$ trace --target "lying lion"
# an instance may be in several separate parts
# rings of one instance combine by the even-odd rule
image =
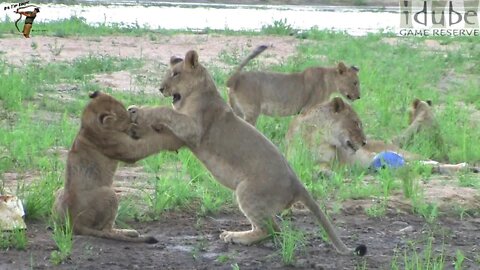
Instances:
[[[63,221],[68,213],[75,234],[93,236],[125,241],[138,242],[157,243],[156,239],[150,236],[140,236],[136,230],[117,229],[113,227],[117,215],[118,201],[112,186],[114,174],[117,168],[118,160],[129,162],[134,162],[151,154],[164,150],[177,150],[184,144],[167,130],[157,132],[156,136],[135,140],[129,136],[133,124],[125,107],[111,96],[99,92],[95,92],[90,95],[91,100],[82,113],[80,129],[67,156],[65,187],[57,191],[53,211],[55,215]],[[143,129],[137,129],[140,133]]]
[[[332,93],[338,91],[347,98],[352,101],[360,98],[360,88],[358,74],[359,69],[353,66],[349,68],[341,61],[337,67],[313,67],[305,69],[303,72],[284,74],[285,73],[263,72],[241,72],[242,68],[250,61],[266,49],[266,46],[259,46],[243,61],[230,78],[227,83],[229,90],[229,102],[234,111],[238,116],[243,117],[246,121],[255,126],[258,116],[261,114],[272,116],[287,116],[294,115],[307,110],[316,104],[324,102],[328,100]]]
[[[301,143],[304,143],[313,158],[314,162],[319,163],[323,169],[330,170],[332,163],[336,161],[344,165],[358,165],[364,168],[368,168],[377,154],[384,151],[391,151],[399,153],[406,161],[421,160],[420,156],[401,149],[395,145],[391,144],[387,144],[382,141],[374,140],[367,141],[362,128],[362,123],[357,114],[349,104],[345,103],[338,97],[327,103],[318,105],[312,108],[308,111],[296,117],[291,123],[288,131],[286,135],[287,147],[287,152],[290,156],[297,146],[294,143],[295,138],[301,138]],[[427,127],[433,127],[432,118],[426,118],[427,113],[424,111],[429,108],[424,107],[423,101],[415,100],[413,104],[414,111],[412,113],[411,123],[402,136],[404,138],[410,136],[414,136],[416,132]],[[433,165],[433,172],[442,173],[447,173],[460,170],[466,168],[466,163],[456,164],[443,164],[431,160],[421,161],[427,165]],[[355,141],[347,141],[340,139],[346,136]],[[361,148],[357,149],[353,146],[363,144]],[[338,107],[342,108],[340,111]]]
[[[187,146],[221,184],[235,191],[236,198],[240,209],[252,224],[252,230],[239,232],[225,231],[219,237],[225,241],[249,245],[270,236],[268,228],[280,230],[274,219],[275,214],[289,207],[298,200],[304,203],[314,214],[325,229],[335,248],[342,254],[352,254],[365,255],[366,247],[362,244],[354,250],[346,247],[325,214],[314,200],[305,187],[299,180],[286,160],[277,147],[251,125],[236,116],[220,95],[209,72],[199,63],[196,51],[188,51],[183,62],[172,61],[169,75],[162,85],[173,95],[173,109],[161,107],[153,108],[138,108],[134,106],[129,108],[133,120],[155,129],[165,127],[169,129],[179,138],[184,141]]]

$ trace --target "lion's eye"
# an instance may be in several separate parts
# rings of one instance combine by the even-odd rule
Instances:
[[[179,75],[179,72],[175,71],[173,71],[171,76],[173,77],[177,77],[175,76]]]

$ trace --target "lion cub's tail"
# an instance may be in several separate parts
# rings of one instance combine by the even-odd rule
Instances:
[[[152,236],[143,236],[143,235],[136,237],[130,237],[126,235],[112,231],[105,231],[97,230],[83,226],[76,226],[75,230],[77,235],[78,234],[83,235],[88,235],[96,237],[109,239],[128,242],[144,243],[153,244],[158,243],[158,240]]]
[[[351,255],[364,256],[367,251],[367,247],[362,244],[358,246],[354,249],[348,248],[339,237],[335,230],[333,226],[326,215],[321,209],[317,203],[305,188],[301,193],[299,199],[315,216],[321,224],[327,233],[333,245],[340,254],[347,255]]]
[[[266,45],[261,45],[257,47],[240,63],[240,64],[236,69],[232,76],[231,76],[227,82],[227,86],[230,88],[233,86],[239,73],[248,63],[250,61],[256,57],[269,47]]]

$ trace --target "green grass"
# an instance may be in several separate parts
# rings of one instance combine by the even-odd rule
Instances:
[[[4,108],[14,110],[19,110],[21,106],[23,101],[33,97],[35,90],[30,82],[28,82],[21,72],[12,67],[9,67],[4,61],[0,61],[0,99]]]
[[[271,25],[266,25],[262,26],[261,31],[263,34],[272,35],[289,35],[295,33],[296,31],[293,27],[293,26],[288,23],[286,18],[274,21]]]
[[[391,269],[394,270],[402,269],[407,270],[438,270],[445,269],[446,261],[444,247],[439,251],[433,246],[434,241],[434,237],[429,237],[426,241],[426,243],[423,247],[422,252],[418,252],[416,247],[416,243],[411,242],[408,248],[404,250],[402,258],[398,253],[394,256],[394,260],[392,262]]]
[[[167,35],[172,35],[180,33],[192,33],[192,30],[186,29],[167,30],[162,28],[152,29],[147,25],[116,23],[107,24],[105,23],[99,23],[92,25],[87,24],[85,18],[76,16],[73,16],[67,19],[63,19],[52,21],[45,23],[36,21],[32,29],[32,35],[39,36],[52,36],[62,38],[74,36],[103,36],[122,35],[137,36],[148,35],[151,40],[155,40],[159,37]],[[17,35],[18,33],[13,21],[9,20],[8,17],[4,21],[0,22],[0,39],[9,36],[8,34],[12,34]],[[249,31],[233,31],[227,28],[223,30],[204,29],[203,32],[211,34],[216,34],[235,35],[244,34],[259,35],[259,32]],[[278,32],[281,26],[277,23],[272,26]],[[20,28],[23,24],[19,24]],[[272,27],[266,27],[269,29]]]
[[[28,220],[39,220],[47,218],[51,212],[54,201],[54,194],[63,184],[63,169],[48,166],[40,175],[40,179],[30,184],[23,184],[18,191],[18,195],[23,201],[25,212],[25,218]],[[63,166],[59,167],[63,168]]]
[[[53,224],[53,239],[58,249],[51,252],[50,260],[55,266],[63,262],[69,258],[72,252],[73,244],[73,228],[69,218],[63,224],[59,224],[54,221]]]
[[[394,47],[382,41],[384,35],[372,34],[362,37],[353,37],[340,33],[312,29],[301,34],[308,41],[300,44],[295,55],[278,65],[265,67],[270,70],[282,72],[295,72],[311,66],[331,66],[342,60],[349,65],[359,66],[362,98],[352,104],[360,116],[369,138],[389,139],[398,134],[407,124],[407,112],[413,98],[432,99],[450,160],[454,162],[480,162],[480,127],[471,120],[472,109],[480,110],[479,80],[461,79],[447,85],[448,92],[438,91],[439,83],[452,71],[459,76],[466,75],[473,79],[480,75],[479,65],[468,65],[480,57],[477,41],[469,38],[454,40],[461,49],[438,52],[423,46],[423,39],[404,38]],[[70,62],[36,63],[23,67],[12,66],[0,59],[0,190],[4,190],[3,172],[29,173],[33,175],[33,181],[18,182],[17,193],[24,203],[27,220],[48,221],[55,192],[64,182],[64,162],[52,148],[69,149],[79,126],[78,119],[88,99],[88,93],[97,90],[111,93],[125,104],[154,105],[168,105],[169,101],[150,94],[114,91],[97,85],[91,80],[95,74],[142,68],[147,59],[114,57],[105,55],[90,55]],[[138,163],[149,174],[139,194],[121,198],[117,221],[123,228],[132,220],[159,220],[166,211],[190,211],[201,217],[215,215],[236,206],[232,192],[219,184],[191,152],[185,149],[175,153],[162,153],[145,159]],[[322,176],[322,169],[312,160],[303,144],[297,141],[292,151],[287,156],[292,167],[321,205],[332,204],[335,212],[340,211],[342,202],[349,199],[368,199],[376,202],[364,212],[373,218],[385,218],[390,197],[400,195],[412,204],[412,213],[421,217],[429,224],[434,224],[442,214],[438,206],[425,200],[421,183],[433,177],[427,167],[414,163],[398,171],[383,170],[373,176],[361,169],[335,166],[332,175]],[[152,38],[163,30],[153,31],[136,27],[124,29],[120,26],[108,27],[104,25],[91,27],[79,18],[37,26],[48,28],[47,35],[63,36],[80,35],[147,35]],[[432,243],[427,242],[423,253],[412,248],[396,254],[391,269],[440,269],[445,266],[446,255],[432,250]],[[303,246],[305,233],[292,229],[291,224],[283,224],[284,229],[277,237],[277,247],[285,264],[292,265]],[[285,153],[286,147],[284,138],[292,117],[277,118],[261,116],[258,121],[257,128]],[[53,232],[60,249],[51,254],[52,263],[60,263],[69,257],[71,231],[58,226]],[[292,29],[285,19],[266,26],[260,33],[208,31],[205,32],[237,35],[291,35]],[[226,99],[225,84],[231,70],[209,64],[212,76]],[[425,157],[436,156],[427,138],[419,138],[407,148]],[[450,182],[455,185],[479,189],[478,175],[462,173]],[[231,54],[224,52],[219,55],[219,60],[225,64],[236,66],[249,51],[238,51]],[[54,88],[58,83],[78,85],[78,90],[71,93],[72,99],[63,100]],[[18,236],[19,241],[0,237],[0,248],[27,248]],[[461,218],[478,215],[478,211],[459,206],[455,208]],[[461,269],[465,256],[460,250],[456,255],[456,269]],[[262,58],[253,61],[246,69],[258,69]],[[8,32],[9,23],[0,23],[0,32]],[[233,262],[229,257],[218,257],[222,263]],[[454,41],[444,38],[437,38],[441,43],[448,44]],[[52,54],[61,49],[52,45]],[[238,264],[232,264],[232,269],[238,269]],[[358,269],[369,269],[365,264]]]
[[[32,35],[39,36],[52,36],[62,38],[74,36],[104,36],[121,35],[140,36],[144,35],[149,37],[151,40],[155,40],[159,37],[167,35],[172,35],[182,33],[193,33],[197,30],[185,29],[177,29],[169,30],[160,28],[152,29],[147,25],[117,23],[105,24],[107,23],[87,24],[84,17],[73,16],[67,19],[63,19],[52,21],[46,23],[42,22],[36,22],[32,29]],[[216,30],[207,28],[202,30],[203,33],[210,34],[235,35],[292,35],[298,32],[285,18],[279,20],[273,21],[272,24],[263,25],[259,31],[246,30],[236,31],[226,28],[222,30]],[[7,17],[4,21],[0,22],[0,38],[6,37],[10,34],[19,34],[13,22]]]
[[[283,221],[281,228],[282,231],[275,233],[275,239],[274,237],[275,242],[280,248],[280,252],[282,260],[285,265],[293,265],[295,261],[296,254],[304,248],[305,244],[305,236],[303,232],[297,229],[293,228],[291,222],[287,221]]]
[[[100,36],[105,35],[140,35],[149,32],[155,32],[150,30],[145,27],[138,25],[128,25],[120,23],[109,25],[104,24],[88,25],[85,18],[73,16],[68,19],[63,19],[46,23],[36,21],[31,31],[33,35],[44,35],[60,37],[77,36],[85,36],[96,35]],[[18,33],[13,21],[6,20],[0,23],[0,33]],[[167,32],[166,30],[161,32]]]
[[[14,248],[18,250],[26,250],[28,241],[27,238],[26,231],[23,229],[14,229],[14,230],[6,232],[7,231],[0,231],[0,250],[7,250],[11,248]]]

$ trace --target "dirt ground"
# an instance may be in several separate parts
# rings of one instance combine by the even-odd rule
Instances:
[[[203,217],[187,210],[165,213],[158,222],[133,222],[128,224],[142,233],[153,235],[159,239],[158,244],[132,244],[84,236],[75,236],[73,253],[70,259],[62,265],[54,266],[49,262],[50,254],[55,248],[51,233],[46,223],[31,222],[27,223],[28,246],[26,251],[9,250],[0,252],[0,270],[9,269],[232,269],[232,265],[236,264],[243,269],[390,269],[393,258],[398,255],[397,261],[404,262],[404,250],[411,251],[408,244],[415,242],[414,250],[422,254],[430,236],[434,239],[433,251],[438,253],[444,249],[446,269],[454,269],[453,263],[456,250],[460,249],[466,257],[463,269],[478,269],[480,258],[480,217],[469,214],[468,209],[480,209],[480,199],[478,191],[471,188],[452,187],[448,182],[453,178],[446,177],[425,183],[426,191],[424,195],[428,201],[436,202],[443,211],[452,213],[442,215],[431,225],[417,214],[411,214],[411,205],[399,195],[392,196],[385,215],[378,218],[367,216],[364,210],[376,203],[373,199],[351,200],[344,203],[338,213],[329,212],[343,239],[350,247],[363,242],[368,246],[368,254],[363,259],[338,255],[330,244],[326,243],[319,235],[319,227],[310,213],[299,206],[295,208],[291,217],[295,227],[307,232],[304,245],[297,253],[297,259],[292,266],[285,266],[282,262],[280,249],[270,240],[248,247],[223,243],[218,236],[222,230],[248,230],[250,225],[235,206],[214,215]],[[91,54],[125,57],[146,58],[146,66],[139,72],[156,82],[172,54],[182,55],[189,49],[197,49],[200,54],[200,60],[208,65],[223,66],[228,70],[234,68],[219,59],[224,52],[243,55],[259,44],[273,44],[266,57],[262,58],[263,63],[278,63],[295,52],[295,46],[302,42],[289,37],[231,37],[196,35],[179,35],[153,38],[145,37],[56,38],[50,37],[34,37],[28,41],[16,37],[0,39],[0,43],[5,59],[16,66],[36,59],[44,62],[70,60]],[[121,71],[108,74],[97,74],[93,81],[119,91],[136,91],[140,89],[157,93],[156,86],[150,83],[146,85],[136,80],[136,72]],[[128,182],[133,178],[139,183],[146,178],[142,167],[121,167],[116,175],[115,184],[118,191],[129,192],[136,187]],[[35,181],[35,173],[25,174],[10,173],[2,175],[10,187],[23,180]],[[64,48],[55,56],[49,48],[56,45]],[[457,208],[467,209],[462,221],[458,216]],[[60,92],[65,86],[57,86]],[[32,42],[38,46],[33,49]]]
[[[27,252],[13,250],[0,252],[0,269],[193,269],[232,269],[232,265],[236,263],[242,269],[355,269],[364,266],[368,269],[390,269],[392,258],[397,255],[397,261],[402,262],[404,249],[413,250],[408,246],[411,241],[418,243],[417,252],[421,253],[430,237],[434,238],[433,252],[445,251],[446,269],[454,269],[452,264],[456,249],[461,249],[466,257],[463,269],[478,269],[478,257],[480,246],[480,218],[467,218],[461,221],[454,217],[442,217],[433,224],[428,224],[420,217],[399,212],[398,208],[389,208],[386,215],[380,218],[366,217],[363,207],[353,201],[345,206],[340,214],[332,215],[338,230],[347,244],[351,246],[360,243],[368,244],[368,255],[362,258],[338,255],[330,244],[325,243],[318,235],[318,226],[307,210],[293,210],[293,225],[306,232],[306,239],[302,248],[298,251],[295,263],[291,266],[284,266],[279,249],[269,240],[249,247],[224,243],[217,237],[224,229],[247,230],[249,226],[244,217],[235,209],[212,216],[197,218],[194,213],[175,212],[164,214],[160,221],[147,223],[131,223],[130,225],[144,233],[156,236],[161,241],[154,245],[125,243],[84,236],[75,236],[73,254],[65,264],[53,267],[49,261],[50,253],[56,249],[50,232],[43,223],[28,223],[28,236],[29,244]]]
[[[219,60],[222,54],[241,57],[250,52],[255,47],[262,44],[272,46],[262,57],[262,65],[277,64],[294,54],[296,46],[300,41],[292,37],[246,37],[211,35],[180,35],[170,36],[156,35],[154,36],[132,37],[124,36],[87,38],[83,37],[77,38],[33,37],[28,40],[22,39],[15,36],[0,39],[0,55],[10,63],[16,65],[22,65],[34,61],[41,62],[70,61],[80,57],[86,57],[90,55],[98,55],[126,58],[142,58],[146,62],[144,68],[134,71],[121,71],[105,74],[97,74],[93,82],[116,90],[129,91],[140,91],[158,93],[158,87],[172,55],[183,56],[188,50],[193,49],[198,51],[202,62],[219,67],[224,67],[228,72],[233,70],[233,66],[226,66],[224,62]],[[57,85],[58,90],[65,90],[66,85]],[[70,85],[66,88],[76,88]]]

